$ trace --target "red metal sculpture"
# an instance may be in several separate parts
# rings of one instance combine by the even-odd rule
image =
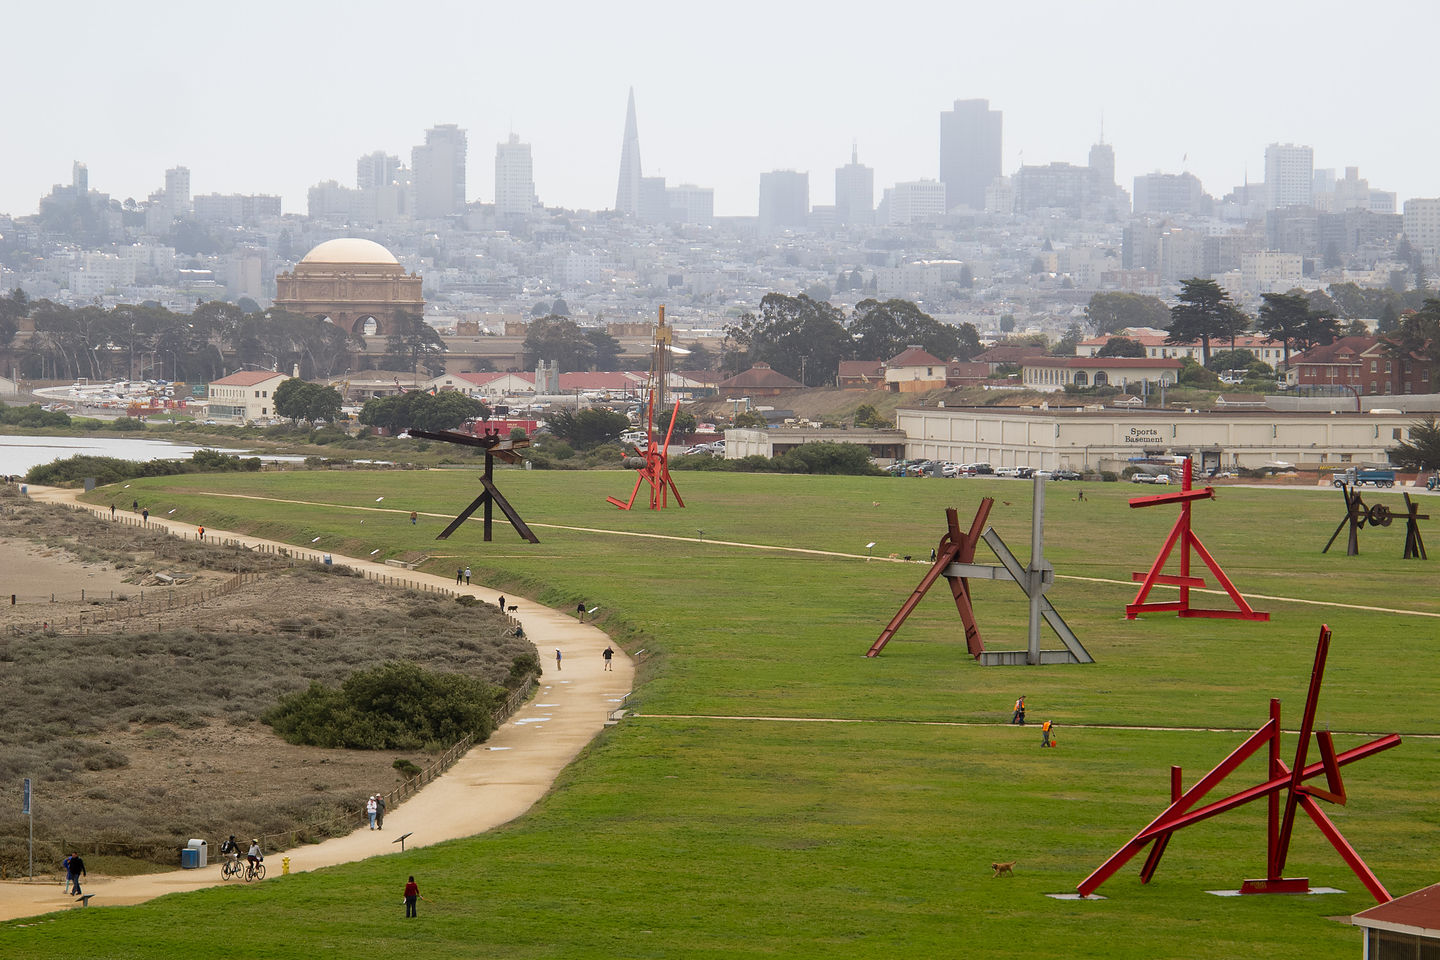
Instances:
[[[664,409],[670,356],[672,331],[665,323],[664,305],[659,307],[659,317],[654,337],[646,413],[646,446],[642,449],[636,446],[634,452],[639,461],[636,468],[639,475],[628,501],[622,501],[614,497],[607,497],[608,502],[624,510],[632,508],[642,484],[648,483],[650,487],[649,505],[651,509],[664,509],[668,504],[669,495],[673,494],[676,504],[681,507],[685,506],[668,468],[668,450],[679,406],[677,399],[672,409],[669,426],[661,444],[656,434],[656,417],[658,411]]]
[[[1297,807],[1305,812],[1378,902],[1391,900],[1390,894],[1315,801],[1320,800],[1345,805],[1347,796],[1339,768],[1400,744],[1400,736],[1392,734],[1337,754],[1329,731],[1314,732],[1315,715],[1331,634],[1328,626],[1321,626],[1293,767],[1280,759],[1280,702],[1272,698],[1268,722],[1186,792],[1181,790],[1181,767],[1171,767],[1171,802],[1167,809],[1077,886],[1078,893],[1087,897],[1148,844],[1153,844],[1141,872],[1142,883],[1149,883],[1172,835],[1178,830],[1264,797],[1268,803],[1266,877],[1243,881],[1241,893],[1308,892],[1308,879],[1283,877]],[[1198,802],[1249,757],[1268,746],[1268,777],[1264,782],[1192,810]],[[1316,740],[1321,760],[1306,764],[1312,734]],[[1305,782],[1324,774],[1325,787]]]
[[[1175,503],[1180,503],[1181,513],[1148,573],[1134,573],[1131,578],[1142,583],[1134,601],[1126,606],[1126,619],[1134,619],[1139,613],[1149,611],[1176,611],[1179,617],[1226,618],[1269,621],[1269,613],[1254,611],[1238,591],[1192,529],[1191,511],[1194,500],[1214,499],[1214,488],[1208,486],[1201,490],[1192,490],[1192,460],[1184,461],[1182,490],[1178,492],[1130,499],[1129,505],[1133,508]],[[1237,610],[1226,610],[1195,608],[1190,606],[1190,589],[1207,587],[1204,578],[1191,576],[1191,550],[1201,558],[1236,605]],[[1156,583],[1179,587],[1179,599],[1174,601],[1146,602],[1146,598]],[[1179,576],[1160,573],[1178,541],[1180,548],[1180,569]]]

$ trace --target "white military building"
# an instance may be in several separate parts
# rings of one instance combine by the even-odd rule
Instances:
[[[1387,449],[1408,436],[1417,415],[1395,411],[1357,412],[1196,411],[1106,408],[1066,408],[905,407],[897,410],[897,426],[907,434],[907,458],[1053,469],[1120,471],[1132,458],[1159,456],[1191,456],[1201,469],[1259,468],[1280,462],[1301,467],[1388,462]]]

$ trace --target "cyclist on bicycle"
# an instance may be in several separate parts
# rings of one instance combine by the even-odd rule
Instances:
[[[258,839],[252,838],[252,842],[247,854],[247,860],[252,864],[257,864],[263,861],[263,854],[260,847]]]
[[[238,858],[241,850],[235,835],[231,834],[229,838],[220,845],[219,851],[222,856],[228,855],[232,858]]]

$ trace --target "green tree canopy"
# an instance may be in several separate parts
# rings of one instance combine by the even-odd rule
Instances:
[[[900,299],[892,299],[882,302],[871,298],[858,303],[848,325],[853,359],[887,360],[901,353],[911,345],[917,345],[937,358],[968,360],[980,352],[979,335],[972,324],[949,325],[936,320],[919,309],[914,303]]]
[[[852,346],[840,311],[827,302],[815,301],[804,295],[792,297],[770,292],[762,300],[759,314],[745,314],[739,322],[726,327],[726,348],[722,361],[722,370],[733,374],[749,368],[758,362],[765,362],[782,374],[809,384],[833,383],[840,360],[852,357]]]
[[[432,376],[443,372],[444,364],[441,356],[446,350],[445,343],[436,330],[415,314],[400,312],[395,317],[393,328],[387,338],[387,353],[391,363],[401,365],[415,373],[423,365]]]
[[[1403,468],[1421,470],[1440,469],[1440,424],[1435,417],[1431,416],[1411,423],[1408,432],[1410,437],[1387,451],[1391,462]]]
[[[1171,319],[1170,331],[1165,342],[1169,344],[1186,344],[1200,342],[1202,351],[1202,363],[1208,363],[1210,356],[1210,340],[1215,339],[1233,339],[1245,326],[1244,315],[1215,280],[1196,278],[1182,282],[1182,291],[1175,306],[1170,309]]]
[[[1123,357],[1142,358],[1146,356],[1146,350],[1143,344],[1130,338],[1122,336],[1117,336],[1109,339],[1095,354],[1099,357]]]
[[[1440,371],[1440,299],[1426,299],[1421,309],[1404,315],[1399,321],[1394,331],[1385,341],[1387,352],[1397,360],[1408,361],[1425,365],[1429,368],[1429,383],[1434,384]]]
[[[421,391],[409,391],[399,395],[372,398],[365,403],[360,413],[360,422],[396,433],[412,428],[433,431],[453,429],[472,419],[487,419],[490,411],[483,403],[456,391],[443,391],[433,394]]]
[[[562,372],[584,371],[596,367],[598,340],[589,335],[595,333],[614,344],[614,340],[602,331],[584,331],[572,320],[552,313],[529,324],[523,348],[525,366],[532,369],[539,360],[556,363]],[[614,353],[618,355],[618,343]]]
[[[580,450],[588,450],[605,443],[615,442],[622,432],[630,427],[630,420],[623,414],[602,408],[589,408],[581,411],[559,410],[549,414],[546,419],[548,428],[553,435]]]
[[[1096,335],[1115,333],[1130,327],[1168,328],[1171,321],[1171,312],[1164,302],[1153,296],[1122,292],[1104,292],[1093,295],[1086,309],[1086,318]]]
[[[311,383],[293,377],[281,383],[276,389],[273,396],[275,412],[280,416],[295,420],[325,420],[333,422],[340,418],[342,399],[338,391],[329,386]]]

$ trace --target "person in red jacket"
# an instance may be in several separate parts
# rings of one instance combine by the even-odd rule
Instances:
[[[412,918],[417,916],[417,901],[420,897],[418,886],[413,875],[409,879],[404,888],[404,901],[406,909],[406,918]]]

